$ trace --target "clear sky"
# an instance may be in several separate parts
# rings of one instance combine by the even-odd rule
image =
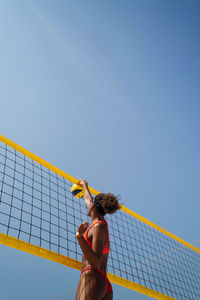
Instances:
[[[0,0],[0,89],[1,109],[0,128],[3,135],[77,178],[83,177],[88,181],[89,185],[100,191],[121,194],[124,205],[176,235],[200,248],[199,214],[200,208],[200,89],[200,4],[199,0],[129,0],[74,1],[32,0],[26,1]],[[74,299],[79,272],[55,263],[0,245],[0,299],[5,300],[55,300]],[[145,296],[113,284],[115,300],[150,299]]]

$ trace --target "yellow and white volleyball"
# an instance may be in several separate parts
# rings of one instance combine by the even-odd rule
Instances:
[[[84,196],[84,192],[82,187],[79,185],[75,184],[71,187],[71,191],[73,195],[74,196],[78,198],[82,198]]]

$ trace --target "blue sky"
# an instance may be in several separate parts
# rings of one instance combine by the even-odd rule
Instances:
[[[200,124],[199,120],[200,110],[199,74],[200,66],[200,24],[199,15],[200,5],[199,1],[172,0],[164,1],[153,0],[113,1],[72,1],[32,0],[26,1],[0,0],[0,86],[1,110],[0,127],[3,135],[77,178],[84,177],[92,187],[100,191],[121,194],[124,205],[176,235],[200,248],[199,215],[200,179]],[[74,299],[79,272],[46,260],[0,245],[1,257],[0,286],[2,299],[57,300]],[[150,299],[135,292],[113,285],[115,295],[114,299]]]

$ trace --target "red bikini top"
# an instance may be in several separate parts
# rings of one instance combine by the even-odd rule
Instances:
[[[108,225],[106,221],[107,220],[100,220],[98,221],[97,221],[89,227],[89,229],[85,232],[83,236],[85,240],[91,249],[92,249],[92,243],[88,240],[87,235],[90,229],[96,224],[102,222],[106,225],[108,237],[108,240],[103,250],[103,254],[108,254],[110,250],[110,243],[109,238]]]

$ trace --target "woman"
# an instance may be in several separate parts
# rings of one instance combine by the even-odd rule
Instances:
[[[104,194],[99,194],[93,199],[89,191],[87,182],[81,178],[78,184],[83,187],[84,191],[85,204],[88,206],[88,214],[91,218],[91,225],[88,230],[88,225],[86,221],[80,225],[76,233],[76,237],[83,253],[81,274],[76,294],[76,300],[113,300],[113,294],[112,287],[106,275],[106,271],[109,251],[110,247],[108,228],[108,226],[106,221],[103,216],[107,213],[111,214],[117,211],[120,207],[117,197],[110,193]]]

